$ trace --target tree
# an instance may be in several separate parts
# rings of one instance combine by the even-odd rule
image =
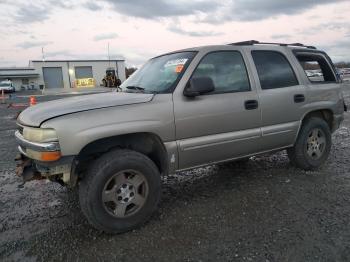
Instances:
[[[350,68],[350,62],[346,62],[342,61],[343,62],[338,62],[334,64],[336,66],[334,67],[341,68]]]
[[[136,67],[132,67],[128,68],[126,66],[125,70],[126,78],[127,78],[134,73],[137,69]]]

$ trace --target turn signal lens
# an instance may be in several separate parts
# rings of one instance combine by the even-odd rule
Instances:
[[[61,152],[59,151],[41,152],[36,151],[29,149],[27,149],[26,152],[28,156],[29,157],[36,160],[47,162],[51,161],[55,161],[61,158]]]
[[[54,161],[58,160],[61,156],[61,155],[60,151],[56,151],[52,152],[42,152],[41,155],[41,160],[44,161]]]

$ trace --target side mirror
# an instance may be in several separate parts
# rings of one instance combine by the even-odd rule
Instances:
[[[189,97],[193,97],[197,96],[214,91],[215,89],[213,81],[210,77],[193,77],[195,78],[191,78],[189,82],[184,91],[184,96]]]

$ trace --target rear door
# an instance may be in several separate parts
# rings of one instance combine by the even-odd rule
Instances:
[[[307,100],[306,90],[304,85],[300,84],[300,80],[297,75],[288,58],[289,53],[285,49],[277,50],[262,50],[253,48],[250,53],[256,72],[262,116],[262,133],[261,148],[265,151],[282,148],[293,144],[300,124],[300,121],[305,111],[304,107]]]
[[[183,88],[174,92],[174,108],[176,131],[176,135],[179,151],[179,169],[183,169],[201,165],[208,163],[231,159],[239,156],[246,155],[259,150],[258,143],[261,134],[260,127],[260,108],[254,82],[248,72],[245,61],[242,55],[239,51],[217,51],[207,53],[203,56],[194,70],[191,77],[209,77],[213,80],[215,87],[215,91],[211,93],[198,96],[194,98],[188,98],[183,95]]]

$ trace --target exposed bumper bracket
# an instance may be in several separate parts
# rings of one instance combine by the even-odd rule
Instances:
[[[31,159],[27,158],[21,154],[18,154],[15,159],[17,165],[16,168],[16,175],[22,177],[23,181],[23,184],[28,181],[33,180],[45,179],[41,176],[41,175],[36,169]]]

